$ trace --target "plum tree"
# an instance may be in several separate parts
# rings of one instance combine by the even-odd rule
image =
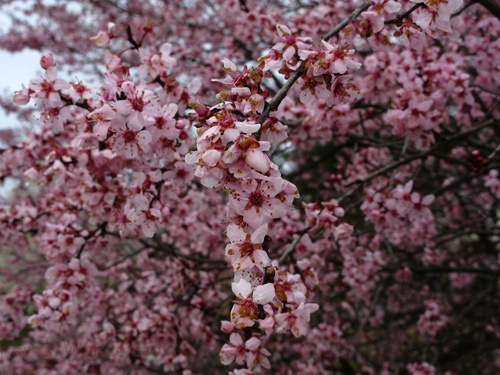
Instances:
[[[4,1],[4,16],[12,21],[0,36],[0,48],[13,52],[28,48],[39,50],[42,73],[0,104],[32,125],[22,140],[13,140],[12,132],[1,133],[8,147],[1,151],[0,179],[15,178],[18,187],[1,203],[0,372],[11,374],[247,374],[492,374],[498,371],[499,308],[500,160],[499,96],[500,6],[494,1],[426,0],[351,2],[267,0],[101,1],[39,1],[30,2]],[[85,78],[64,79],[61,71]],[[34,109],[21,107],[32,101]]]

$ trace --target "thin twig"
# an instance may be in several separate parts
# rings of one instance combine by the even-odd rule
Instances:
[[[89,233],[88,235],[83,237],[84,241],[84,243],[82,244],[74,257],[78,259],[80,259],[84,249],[90,239],[95,236],[98,232],[102,232],[100,233],[103,237],[106,233],[106,228],[107,222],[102,222],[99,226]]]
[[[312,227],[306,227],[306,228],[299,232],[297,237],[294,239],[290,245],[285,251],[280,258],[279,261],[280,264],[284,262],[289,255],[294,251],[297,245],[301,239],[311,228]]]
[[[487,158],[487,160],[492,160],[497,152],[500,151],[500,143]]]
[[[354,10],[354,12],[347,18],[342,21],[335,27],[326,34],[322,39],[326,41],[340,33],[341,30],[347,26],[349,22],[359,16],[360,14],[371,6],[371,2],[368,2],[361,5],[361,6]]]

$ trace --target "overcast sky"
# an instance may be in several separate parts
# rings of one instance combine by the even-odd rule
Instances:
[[[6,91],[9,96],[13,96],[14,91],[21,89],[23,84],[27,87],[30,80],[41,75],[42,73],[39,64],[41,53],[29,50],[14,54],[9,53],[0,50],[0,80],[0,91],[3,95]],[[6,116],[5,112],[0,109],[0,128],[6,128],[14,126],[18,123],[14,116]]]
[[[14,91],[21,89],[22,85],[28,86],[30,80],[41,75],[41,69],[39,63],[40,53],[32,51],[25,51],[21,53],[13,54],[0,50],[0,91],[2,94],[7,93],[11,98]],[[0,107],[0,129],[16,127],[19,124],[15,116],[7,116],[4,111]],[[11,180],[7,179],[4,184],[0,184],[0,197],[8,195],[9,191],[15,187],[15,183]]]

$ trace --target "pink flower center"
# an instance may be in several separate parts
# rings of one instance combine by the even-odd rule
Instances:
[[[286,321],[289,326],[289,327],[293,327],[294,326],[297,319],[297,317],[295,315],[291,314],[289,314],[286,319]]]
[[[86,88],[85,86],[80,83],[76,83],[78,84],[74,84],[73,86],[76,92],[81,95],[82,94],[85,92]]]
[[[285,39],[285,43],[290,46],[291,45],[295,44],[296,40],[294,36],[292,35],[288,35],[283,39]]]

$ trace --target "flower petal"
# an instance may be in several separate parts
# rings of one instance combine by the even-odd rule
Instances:
[[[275,297],[275,292],[274,285],[271,283],[266,283],[268,284],[258,286],[255,290],[253,294],[253,298],[256,303],[261,304],[266,304],[273,300]]]

